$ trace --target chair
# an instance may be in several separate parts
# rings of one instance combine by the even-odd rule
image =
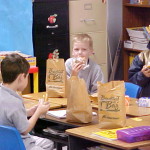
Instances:
[[[20,135],[20,134],[17,129],[13,127],[0,125],[0,150],[26,150],[24,144]]]
[[[125,89],[126,87],[125,95],[129,95],[127,96],[134,98],[138,98],[138,95],[141,89],[141,87],[135,84],[129,82],[125,82]]]

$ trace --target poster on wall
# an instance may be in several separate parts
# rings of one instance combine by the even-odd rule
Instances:
[[[16,50],[26,54],[34,56],[33,55],[33,51],[32,32],[32,0],[0,0],[0,51],[14,51]]]

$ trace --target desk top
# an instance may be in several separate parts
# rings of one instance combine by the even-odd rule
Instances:
[[[69,124],[76,127],[85,126],[95,124],[99,123],[98,122],[98,116],[93,116],[92,122],[87,124],[74,123],[70,123],[65,120],[67,119],[59,119],[48,115],[47,114],[45,119],[52,120],[56,122],[57,122],[61,123],[60,122],[63,124]],[[138,117],[130,118],[131,121],[129,121],[133,123],[135,122],[140,124],[141,126],[141,122],[145,121],[149,121],[150,123],[150,115],[146,116]],[[25,98],[24,99],[24,104],[26,109],[31,108],[33,106],[38,104],[38,101],[37,100],[33,100]],[[63,108],[59,108],[62,106],[59,104],[51,103],[50,101],[50,109],[57,109],[58,107],[58,111],[60,109],[65,109]],[[95,111],[97,111],[96,109]]]
[[[88,126],[91,125],[98,124],[98,116],[93,116],[92,118],[92,122],[88,123],[79,123],[71,122],[67,122],[66,119],[60,119],[55,117],[49,116],[51,115],[46,115],[45,119],[48,120],[50,120],[52,122],[59,123],[60,124],[69,126],[74,127]],[[58,110],[60,110],[59,108]]]
[[[137,117],[143,116],[150,115],[150,108],[140,107],[139,108],[136,102],[136,99],[132,98],[131,98],[129,106],[126,106],[126,113],[128,116]],[[50,103],[57,104],[61,105],[61,107],[66,107],[67,105],[67,98],[48,98],[48,100]],[[41,97],[42,99],[44,94],[45,96],[45,92],[38,92],[40,93],[35,93],[23,95],[23,97],[28,99],[39,100]],[[92,103],[92,107],[98,109],[98,106],[96,102],[94,103]]]
[[[132,149],[144,146],[146,146],[150,145],[150,140],[146,141],[137,142],[133,143],[128,143],[118,140],[108,140],[104,138],[99,137],[93,134],[93,132],[97,132],[105,129],[100,129],[98,124],[94,125],[92,125],[88,126],[75,128],[66,130],[67,134],[77,137],[92,141],[108,145],[118,148],[125,149]],[[139,122],[131,119],[127,119],[127,126],[134,126],[149,125],[149,121],[141,121],[139,125]]]
[[[131,98],[129,105],[130,106],[126,106],[126,114],[129,116],[138,117],[143,116],[150,115],[150,107],[139,107],[137,103],[136,102],[137,99]]]
[[[43,119],[51,121],[52,122],[56,122],[54,123],[58,122],[59,124],[70,125],[72,127],[77,127],[90,125],[99,123],[98,122],[98,116],[94,116],[92,117],[92,121],[91,123],[83,124],[79,123],[75,123],[67,122],[66,119],[60,119],[55,117],[49,116],[51,115],[47,115],[43,118],[41,119]],[[38,101],[37,100],[33,100],[25,98],[24,99],[24,104],[26,109],[28,109],[32,107],[33,106],[38,104]],[[54,109],[57,110],[55,109],[61,110],[59,109],[63,109],[65,108],[60,108],[61,106],[60,104],[52,103],[50,101],[50,109]]]
[[[48,98],[48,100],[50,103],[51,104],[56,104],[61,106],[59,107],[66,107],[67,105],[67,98]],[[40,93],[35,93],[23,95],[21,96],[26,99],[30,99],[34,100],[39,101],[39,99],[43,98],[43,95],[45,95],[45,92],[38,92]]]
[[[24,104],[26,109],[28,109],[38,104],[38,101],[37,100],[25,99],[24,100]],[[59,108],[62,106],[60,104],[52,103],[50,101],[50,109],[54,109]]]
[[[41,92],[37,93],[34,93],[22,95],[23,98],[31,99],[35,100],[39,100],[41,97],[42,99],[44,94],[45,96],[45,92]]]
[[[130,118],[130,120],[132,120],[136,121],[140,123],[143,121],[149,121],[150,123],[150,115],[146,116],[138,117]],[[150,124],[149,123],[149,125],[150,125]]]

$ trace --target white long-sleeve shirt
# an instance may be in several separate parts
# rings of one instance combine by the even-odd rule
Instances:
[[[85,80],[87,88],[89,94],[92,94],[97,92],[97,81],[99,81],[103,83],[104,82],[104,78],[103,73],[99,65],[94,62],[93,60],[89,59],[88,60],[88,64],[89,66],[84,69],[80,70],[79,74],[78,75],[79,78],[83,78]],[[65,63],[67,75],[67,77],[70,77],[72,72],[72,66],[73,58],[68,58],[70,59],[67,59]]]

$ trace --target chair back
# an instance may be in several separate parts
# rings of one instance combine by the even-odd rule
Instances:
[[[125,95],[129,95],[127,96],[134,98],[138,98],[139,93],[141,89],[141,87],[135,84],[129,82],[125,82],[125,89],[126,87]]]
[[[17,129],[13,127],[0,125],[0,150],[26,150],[22,139],[20,135],[20,134]]]

